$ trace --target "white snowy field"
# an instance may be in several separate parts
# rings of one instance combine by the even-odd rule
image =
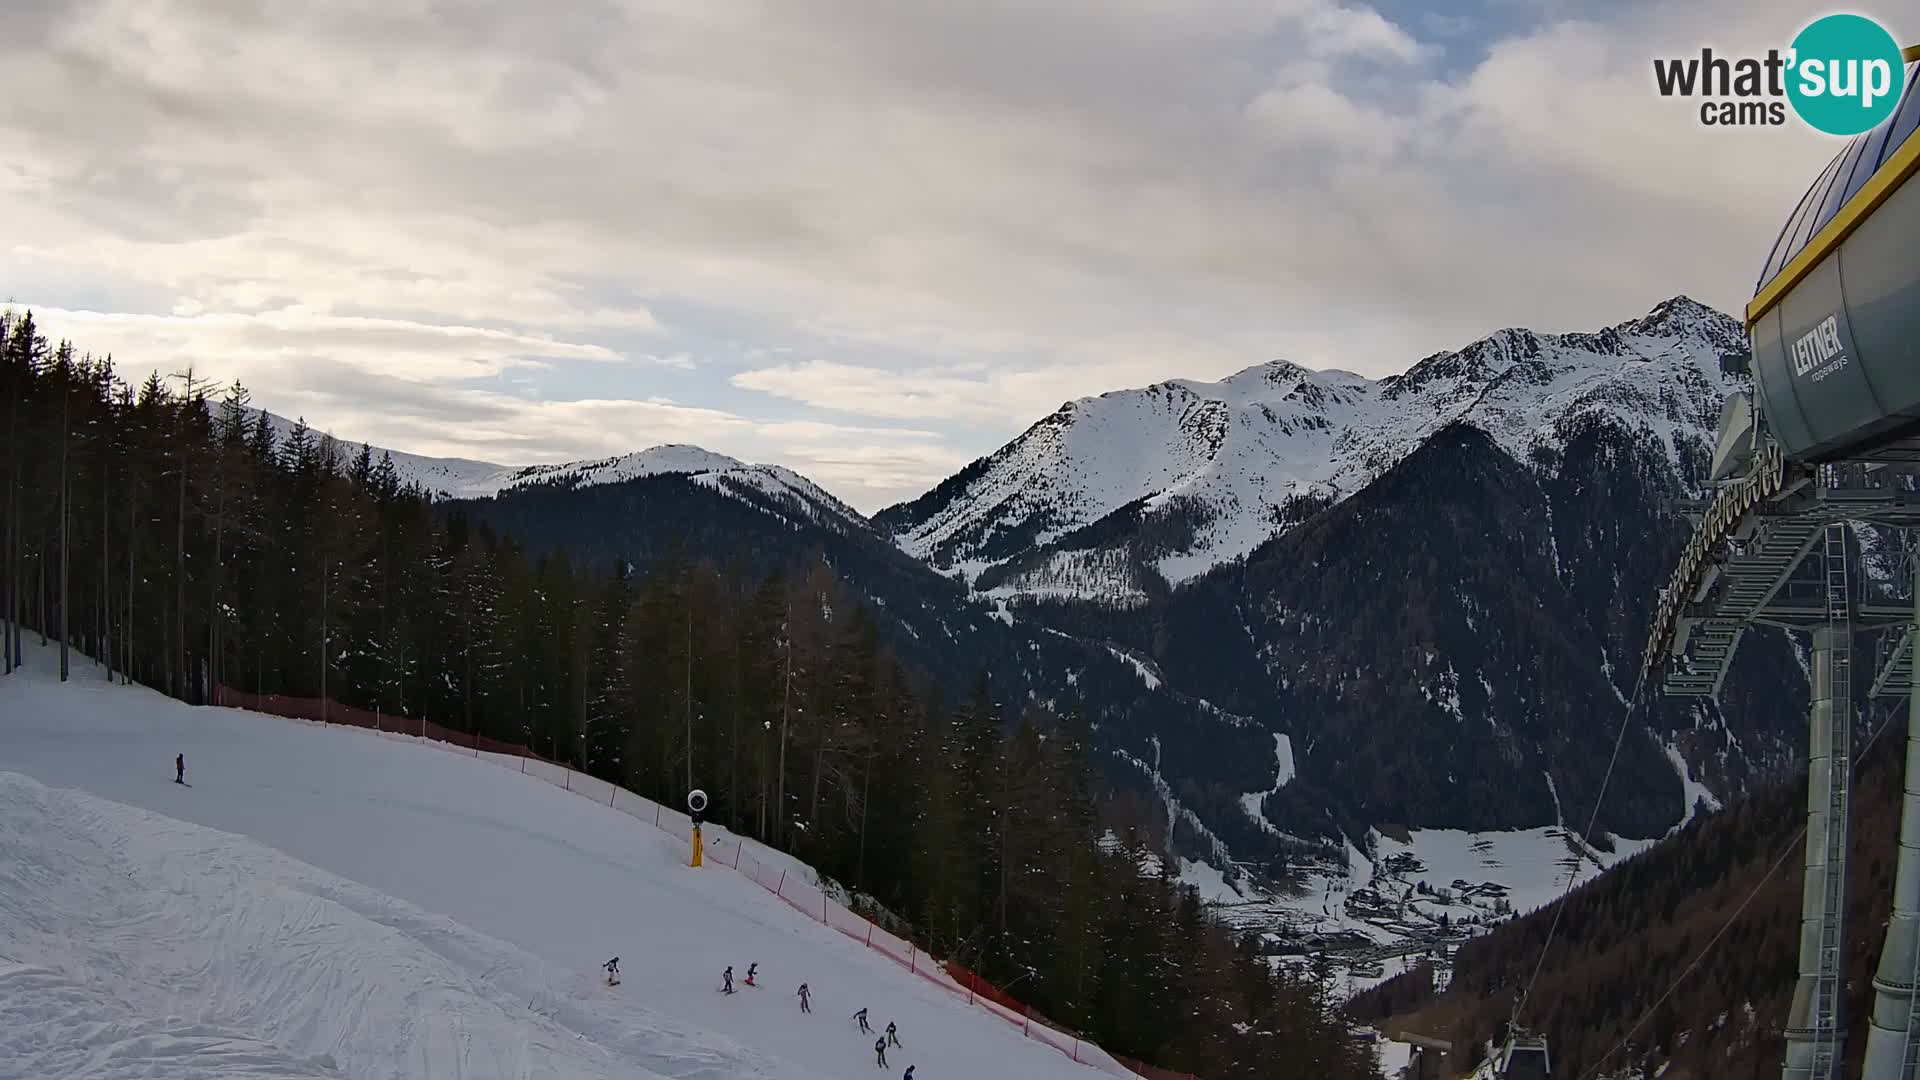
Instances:
[[[686,867],[684,845],[633,818],[530,777],[424,744],[230,710],[190,708],[143,689],[109,687],[84,659],[67,685],[52,679],[50,650],[30,650],[28,670],[0,680],[0,1078],[332,1078],[796,1078],[894,1074],[915,1064],[917,1080],[985,1076],[1085,1080],[1097,1072],[801,913],[729,869]],[[864,1005],[878,1028],[897,1021],[902,1039],[883,1074],[849,1016]],[[757,961],[761,986],[729,997],[717,993],[722,969],[733,964],[737,980]],[[597,967],[618,954],[625,983],[604,988]],[[814,1015],[802,1016],[794,991],[803,980],[813,989]],[[189,788],[171,782],[174,754],[185,754]]]

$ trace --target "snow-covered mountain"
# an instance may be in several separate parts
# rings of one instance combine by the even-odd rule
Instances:
[[[1547,334],[1505,329],[1465,348],[1428,356],[1403,375],[1374,380],[1341,371],[1311,371],[1283,360],[1251,367],[1215,383],[1179,380],[1072,401],[921,498],[877,514],[905,550],[996,594],[1135,602],[1250,552],[1304,516],[1361,490],[1442,429],[1460,422],[1482,429],[1519,462],[1559,449],[1585,418],[1602,413],[1653,433],[1678,461],[1690,438],[1711,430],[1723,397],[1737,385],[1722,361],[1745,353],[1744,334],[1732,319],[1681,296],[1634,320],[1592,334]]]
[[[957,695],[985,668],[1006,699],[1081,709],[1098,731],[1109,778],[1164,811],[1164,832],[1183,857],[1250,872],[1338,854],[1370,830],[1552,830],[1590,816],[1648,619],[1647,607],[1688,527],[1665,509],[1672,497],[1698,491],[1721,399],[1742,383],[1747,344],[1737,322],[1680,296],[1637,318],[1588,335],[1505,330],[1381,380],[1272,362],[1213,383],[1180,380],[1073,402],[916,500],[866,519],[794,473],[681,446],[559,466],[508,467],[394,455],[403,476],[464,505],[466,515],[538,551],[565,551],[578,563],[642,567],[697,552],[771,573],[825,564],[869,602],[884,639],[912,666]],[[1759,635],[1728,683],[1727,708],[1648,708],[1607,790],[1599,828],[1625,838],[1654,837],[1709,803],[1779,774],[1805,729],[1794,701],[1805,685],[1783,642]]]
[[[668,444],[612,457],[563,463],[516,466],[456,458],[437,458],[370,446],[374,461],[389,455],[402,484],[416,486],[436,500],[482,499],[539,486],[585,488],[657,476],[683,476],[696,485],[724,494],[790,507],[821,523],[867,522],[863,515],[799,474],[782,466],[751,464],[692,445]],[[282,442],[296,429],[297,422],[270,412],[266,414]],[[335,439],[349,461],[363,444],[318,431]]]

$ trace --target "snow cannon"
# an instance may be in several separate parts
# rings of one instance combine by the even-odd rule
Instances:
[[[1748,433],[1775,442],[1790,463],[1840,461],[1920,462],[1920,255],[1920,183],[1911,182],[1920,165],[1920,62],[1920,49],[1909,50],[1905,97],[1892,116],[1877,128],[1853,137],[1810,186],[1778,234],[1744,315],[1751,344],[1756,409],[1746,411]]]
[[[703,789],[694,789],[688,792],[686,801],[691,821],[691,867],[701,867],[703,858],[703,846],[701,827],[704,812],[708,805],[708,798]]]

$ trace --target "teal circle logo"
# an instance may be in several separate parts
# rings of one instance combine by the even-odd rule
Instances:
[[[1869,18],[1852,14],[1834,14],[1818,19],[1802,29],[1792,42],[1787,94],[1795,111],[1806,123],[1825,134],[1848,137],[1871,130],[1891,117],[1901,98],[1906,75],[1900,45],[1884,27]]]

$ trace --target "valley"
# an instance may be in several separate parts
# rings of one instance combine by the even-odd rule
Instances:
[[[1774,776],[1792,757],[1800,718],[1770,703],[1793,691],[1784,638],[1760,642],[1736,675],[1724,707],[1657,713],[1628,742],[1629,764],[1600,813],[1602,846],[1576,859],[1568,823],[1591,815],[1596,765],[1617,718],[1659,560],[1634,553],[1678,544],[1684,530],[1667,506],[1702,490],[1699,472],[1719,400],[1739,383],[1745,341],[1733,321],[1682,297],[1600,332],[1552,335],[1509,329],[1379,381],[1272,362],[1212,384],[1181,380],[1072,402],[916,500],[865,517],[798,475],[681,445],[556,466],[511,466],[392,455],[395,472],[442,503],[530,545],[590,564],[646,565],[679,551],[727,552],[766,572],[812,556],[834,567],[865,600],[889,644],[956,695],[985,667],[1010,719],[1023,701],[1084,709],[1106,755],[1105,775],[1151,810],[1154,841],[1229,922],[1264,934],[1275,953],[1324,948],[1368,966],[1383,950],[1404,952],[1479,927],[1557,896],[1576,860],[1585,874],[1646,846],[1695,814]],[[1411,592],[1379,576],[1411,560],[1424,567]]]

